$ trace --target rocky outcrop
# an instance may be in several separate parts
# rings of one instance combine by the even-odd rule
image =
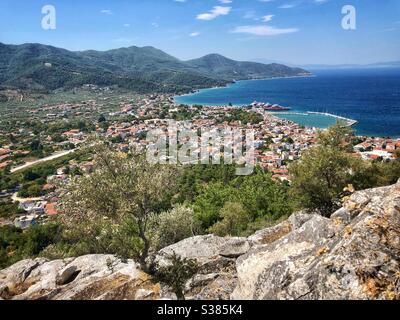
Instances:
[[[224,238],[211,235],[192,237],[160,250],[155,257],[155,262],[160,266],[169,264],[173,254],[198,261],[199,269],[196,275],[186,283],[185,294],[188,299],[400,299],[400,181],[397,185],[357,192],[343,201],[343,207],[327,219],[316,214],[296,213],[287,220],[273,227],[262,230],[247,238]],[[43,258],[21,261],[0,272],[0,299],[175,299],[174,295],[168,289],[152,281],[151,277],[141,271],[132,260],[122,261],[111,255],[90,255],[72,259],[49,261]]]
[[[4,270],[0,271],[0,296],[4,299],[65,299],[69,300],[108,299],[154,299],[160,297],[160,285],[152,283],[150,277],[141,271],[133,261],[129,260],[124,262],[111,255],[89,255],[70,259],[49,261],[45,259],[23,260]]]
[[[237,259],[238,284],[230,297],[236,299],[400,299],[400,183],[393,186],[357,192],[345,200],[343,207],[334,214],[330,220],[316,215],[311,215],[309,219],[285,236],[271,243],[255,246],[248,252]]]

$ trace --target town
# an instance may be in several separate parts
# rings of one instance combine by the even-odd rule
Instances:
[[[288,165],[292,162],[300,159],[303,152],[316,144],[316,139],[319,129],[304,127],[290,121],[279,118],[260,104],[255,104],[240,108],[232,106],[188,106],[175,104],[172,94],[125,95],[113,92],[113,88],[102,88],[92,85],[86,85],[81,90],[93,94],[80,101],[74,102],[48,103],[38,106],[24,108],[12,118],[4,116],[0,122],[0,170],[3,182],[0,186],[0,200],[5,208],[17,209],[18,215],[1,212],[0,225],[14,225],[22,229],[46,221],[50,217],[58,214],[57,204],[63,193],[63,186],[74,176],[92,172],[96,160],[89,154],[81,153],[94,136],[110,141],[121,152],[127,152],[132,148],[145,149],[151,147],[151,142],[146,138],[148,131],[159,130],[168,133],[168,124],[172,120],[179,124],[190,122],[191,130],[222,130],[228,126],[234,129],[250,129],[255,133],[254,144],[256,164],[264,170],[270,172],[274,180],[290,184]],[[400,147],[400,139],[372,137],[357,137],[353,147],[353,155],[366,161],[393,161]]]

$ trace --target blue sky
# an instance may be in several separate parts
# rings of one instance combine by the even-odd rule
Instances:
[[[179,58],[186,59],[196,58],[209,53],[219,53],[234,59],[247,60],[277,61],[295,64],[324,64],[369,63],[400,60],[400,0],[215,0],[47,0],[43,1],[31,0],[0,0],[0,42],[11,44],[19,44],[27,42],[37,42],[75,50],[95,49],[103,50],[134,45],[141,46],[151,45]],[[344,30],[341,26],[342,6],[352,4],[357,9],[357,30]],[[42,7],[49,4],[55,6],[57,15],[57,30],[45,30],[41,29]]]

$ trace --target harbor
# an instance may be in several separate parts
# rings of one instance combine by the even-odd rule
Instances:
[[[308,111],[303,113],[301,112],[280,112],[279,111],[279,115],[299,116],[309,116],[314,115],[328,117],[334,118],[337,120],[343,121],[346,124],[344,125],[350,127],[355,125],[359,122],[356,120],[340,116],[325,112],[318,112]],[[274,115],[278,114],[278,113],[273,112]]]

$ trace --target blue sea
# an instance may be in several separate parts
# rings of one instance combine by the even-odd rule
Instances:
[[[203,89],[193,94],[175,97],[175,101],[182,104],[225,105],[231,103],[235,105],[246,105],[254,101],[275,103],[291,108],[290,112],[297,112],[304,113],[308,111],[326,112],[357,120],[358,124],[353,127],[358,135],[400,137],[400,69],[380,68],[382,69],[363,69],[321,70],[313,71],[314,77],[283,78],[259,80],[239,81],[234,84],[224,88]],[[335,118],[318,115],[292,115],[276,112],[278,116],[288,119],[303,125],[325,128],[335,123]]]

